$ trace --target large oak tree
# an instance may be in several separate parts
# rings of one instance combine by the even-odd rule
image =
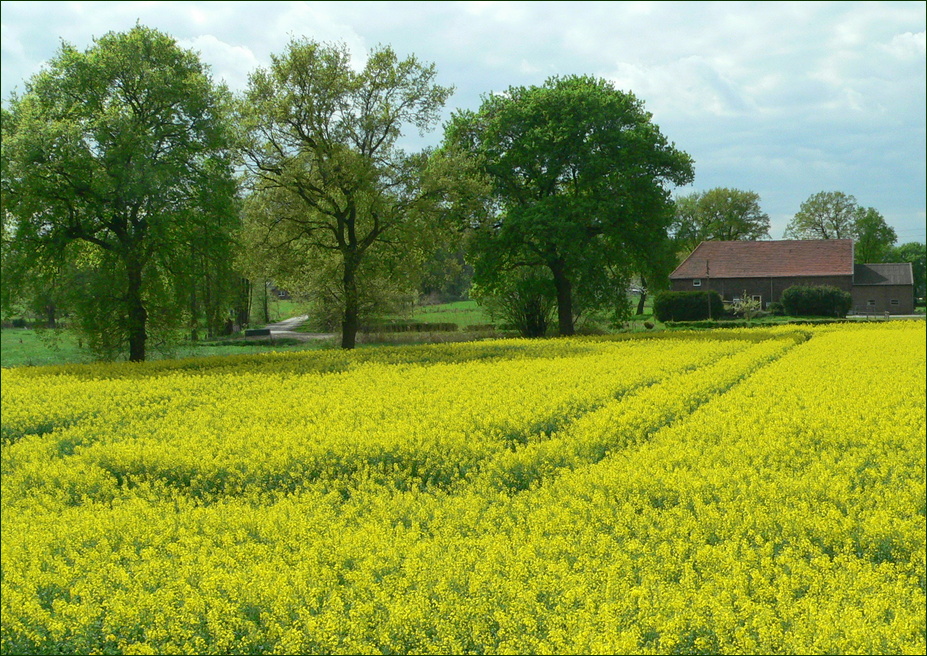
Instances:
[[[125,33],[108,33],[83,52],[66,43],[44,69],[27,83],[24,95],[11,98],[3,129],[4,258],[4,285],[26,284],[36,277],[54,278],[54,272],[69,271],[66,282],[79,323],[92,342],[107,349],[127,347],[130,361],[144,361],[149,331],[182,324],[200,275],[211,271],[215,277],[229,261],[231,236],[237,222],[234,205],[235,187],[226,114],[228,94],[214,84],[196,53],[180,48],[172,37],[141,25]],[[215,296],[214,280],[207,285]]]
[[[553,77],[541,86],[513,87],[504,92],[486,95],[478,111],[457,111],[446,129],[446,143],[471,153],[493,184],[493,209],[475,228],[472,241],[476,283],[488,289],[501,284],[515,267],[543,267],[550,271],[556,295],[560,335],[573,335],[577,301],[584,311],[624,296],[631,273],[650,270],[666,259],[649,257],[667,238],[667,229],[673,217],[669,186],[691,183],[693,172],[692,159],[669,143],[635,95],[615,89],[610,82],[585,76]]]

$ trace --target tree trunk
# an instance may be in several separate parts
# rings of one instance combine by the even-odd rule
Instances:
[[[268,296],[268,281],[264,279],[264,288],[263,305],[264,321],[265,325],[270,323],[269,303]]]
[[[250,319],[251,305],[252,285],[250,280],[246,278],[241,278],[237,298],[235,312],[235,316],[239,329],[243,329],[249,325]]]
[[[209,319],[215,311],[216,304],[213,299],[212,286],[210,275],[211,268],[209,261],[202,261],[204,282],[203,293],[204,298],[203,301],[207,336],[212,338],[212,323]]]
[[[556,259],[549,266],[553,275],[555,288],[557,294],[558,314],[559,332],[561,336],[570,336],[574,335],[572,300],[572,292],[571,283],[566,274],[566,269],[565,262],[561,259]]]
[[[647,283],[644,277],[642,275],[640,278],[640,294],[636,315],[643,315],[647,296],[647,292],[646,289]]]
[[[56,320],[56,306],[53,301],[49,301],[45,307],[45,310],[47,322],[47,327],[50,329],[55,329],[57,325]]]
[[[191,321],[190,325],[191,329],[190,337],[192,342],[198,342],[198,331],[199,311],[196,292],[196,283],[194,280],[191,284],[190,303]]]
[[[142,295],[142,276],[141,265],[135,262],[127,262],[128,282],[127,296],[128,312],[129,344],[129,360],[133,362],[142,362],[146,359],[147,321],[147,312],[144,306]]]
[[[190,257],[193,264],[194,271],[190,274],[190,296],[189,300],[190,318],[190,338],[192,342],[197,342],[199,337],[198,331],[199,323],[199,300],[197,296],[197,285],[199,281],[196,270],[197,256],[195,248],[191,242],[190,247]],[[209,307],[207,303],[205,310],[207,317],[206,323],[208,324],[208,315]]]
[[[356,344],[356,336],[359,326],[359,301],[356,280],[356,264],[345,257],[345,265],[343,278],[344,300],[344,312],[342,324],[342,349],[353,349]]]

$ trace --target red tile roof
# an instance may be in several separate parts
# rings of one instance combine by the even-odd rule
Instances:
[[[852,276],[854,272],[853,240],[849,239],[828,240],[744,241],[703,241],[670,276],[671,279],[710,278],[791,277],[796,276]],[[708,270],[706,275],[706,261]]]

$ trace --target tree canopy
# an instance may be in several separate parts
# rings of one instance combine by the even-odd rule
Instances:
[[[854,239],[854,258],[857,263],[881,263],[897,239],[894,229],[888,225],[884,218],[874,207],[860,207],[854,196],[838,192],[819,192],[806,200],[786,228],[784,237],[796,239]]]
[[[835,192],[820,192],[811,196],[802,203],[799,210],[787,226],[784,234],[785,238],[798,239],[849,239],[855,237],[855,223],[858,207],[855,197],[839,191]]]
[[[73,291],[71,302],[84,333],[103,350],[127,348],[130,361],[145,360],[148,332],[173,328],[187,320],[191,287],[204,270],[219,270],[228,259],[232,233],[237,221],[230,135],[227,119],[228,94],[214,84],[197,54],[180,48],[172,37],[141,25],[126,32],[105,34],[83,53],[65,42],[56,56],[28,83],[23,97],[13,97],[4,116],[3,179],[5,223],[4,285],[22,285],[34,276],[50,276],[68,271],[67,287]]]
[[[486,289],[501,285],[511,270],[521,267],[545,267],[550,273],[556,293],[560,334],[573,334],[576,309],[587,309],[624,299],[630,273],[642,268],[649,271],[652,261],[647,254],[667,239],[666,231],[672,219],[672,204],[667,186],[688,184],[693,178],[692,159],[667,141],[635,95],[617,90],[605,80],[584,76],[552,77],[543,86],[511,87],[504,93],[485,95],[478,111],[456,111],[446,129],[445,143],[471,154],[491,182],[491,210],[475,223],[470,255],[474,258],[474,281]]]
[[[889,247],[883,256],[883,262],[899,263],[904,262],[911,263],[914,282],[915,298],[922,299],[927,295],[927,245],[921,242],[908,242],[903,244]]]
[[[433,127],[452,89],[435,83],[436,69],[411,57],[401,60],[389,46],[373,49],[361,71],[354,70],[345,45],[324,45],[304,39],[291,41],[283,54],[272,56],[272,66],[252,73],[241,107],[241,122],[246,133],[245,162],[251,179],[247,219],[269,249],[276,251],[280,275],[293,275],[303,269],[341,305],[342,348],[354,348],[364,296],[380,282],[395,281],[418,260],[416,252],[423,249],[422,241],[435,235],[426,225],[441,208],[449,172],[446,161],[427,152],[407,154],[396,145],[404,129],[411,127],[423,131]]]
[[[687,253],[693,250],[702,241],[709,240],[728,241],[743,240],[752,241],[769,237],[770,217],[760,208],[760,196],[756,192],[727,188],[715,188],[702,192],[694,192],[677,198],[675,202],[675,216],[670,230],[678,251]]]
[[[858,207],[854,219],[853,233],[856,240],[854,248],[854,258],[857,263],[872,263],[883,262],[885,257],[890,251],[897,238],[895,230],[887,224],[883,216],[876,209],[871,207],[866,208]]]

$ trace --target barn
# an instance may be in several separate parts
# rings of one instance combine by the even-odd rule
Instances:
[[[870,264],[854,264],[854,242],[850,239],[828,240],[732,241],[704,241],[670,274],[671,288],[675,291],[715,290],[728,302],[745,294],[761,302],[764,309],[771,302],[778,302],[784,290],[794,285],[830,285],[851,293],[853,300],[853,312],[862,313],[911,314],[914,309],[914,289],[912,269],[910,263]]]

